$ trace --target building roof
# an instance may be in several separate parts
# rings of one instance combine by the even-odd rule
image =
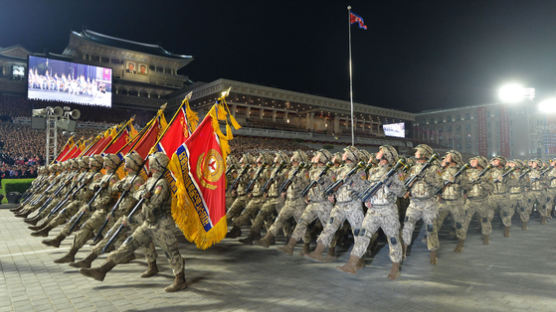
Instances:
[[[159,45],[139,42],[107,35],[96,32],[86,29],[81,32],[72,31],[72,34],[89,41],[113,47],[146,53],[154,55],[178,59],[192,60],[190,59],[194,58],[190,55],[183,55],[171,53]]]

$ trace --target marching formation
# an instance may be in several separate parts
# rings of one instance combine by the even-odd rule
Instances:
[[[145,181],[142,175],[144,160],[137,152],[133,151],[124,156],[123,166],[128,173],[123,179],[119,180],[116,170],[123,163],[116,154],[85,156],[49,165],[40,169],[38,178],[34,180],[26,198],[13,212],[31,225],[32,236],[48,236],[50,231],[57,227],[63,227],[57,236],[42,241],[45,245],[59,247],[62,241],[73,233],[73,242],[67,254],[54,262],[68,264],[79,269],[83,275],[102,281],[107,273],[118,264],[126,263],[134,259],[134,250],[144,247],[148,268],[140,277],[151,277],[158,273],[155,245],[162,249],[167,256],[175,278],[173,284],[164,289],[170,293],[186,288],[184,269],[184,261],[178,249],[176,234],[176,226],[171,216],[169,183],[163,176],[169,161],[167,155],[160,152],[152,153],[148,158],[150,177]],[[75,258],[76,254],[88,242],[94,245],[92,251],[78,262]],[[101,254],[111,250],[104,264],[95,268],[90,268],[94,260]]]
[[[551,218],[556,192],[556,161],[544,162],[538,159],[526,161],[508,160],[500,156],[488,160],[482,156],[471,157],[466,163],[459,151],[451,150],[441,157],[427,144],[416,145],[414,157],[400,157],[395,147],[383,145],[375,155],[349,145],[342,153],[332,154],[324,148],[309,155],[299,149],[289,156],[283,151],[242,154],[240,159],[229,156],[227,162],[226,216],[230,227],[227,238],[239,237],[246,226],[250,224],[249,234],[239,242],[269,247],[280,232],[290,239],[279,250],[291,255],[298,241],[303,240],[302,255],[313,260],[322,261],[335,259],[335,247],[338,242],[354,240],[348,263],[338,267],[341,271],[355,273],[363,267],[365,254],[373,249],[379,237],[378,230],[382,229],[389,247],[389,255],[393,265],[387,278],[394,280],[400,276],[400,264],[409,254],[416,223],[422,220],[426,233],[427,248],[430,253],[430,264],[437,264],[439,244],[438,231],[450,214],[458,241],[455,252],[462,253],[470,223],[475,215],[479,218],[483,243],[488,246],[494,215],[498,214],[504,226],[504,237],[510,237],[511,218],[516,212],[521,220],[521,229],[526,230],[532,211],[538,211],[543,225]],[[310,245],[315,239],[316,247],[311,252]],[[327,248],[327,256],[322,255]]]

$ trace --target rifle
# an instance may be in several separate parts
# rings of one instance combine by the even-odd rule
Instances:
[[[43,192],[41,196],[40,197],[36,199],[31,202],[31,205],[35,205],[41,201],[49,190],[55,185],[57,181],[54,179],[49,185]]]
[[[299,172],[299,171],[305,167],[305,163],[301,162],[298,167],[297,167],[293,173],[291,178],[289,178],[280,186],[279,193],[280,194],[287,191],[287,190],[293,181],[293,179]]]
[[[250,192],[254,186],[254,185],[262,172],[265,166],[266,165],[261,165],[263,166],[259,167],[255,174],[254,178],[251,180],[246,190],[246,192]]]
[[[531,171],[530,167],[529,169],[527,169],[521,174],[520,175],[518,178],[518,182],[519,181]]]
[[[238,176],[233,182],[231,186],[231,190],[235,190],[238,186],[242,177],[246,173],[248,169],[248,165],[246,164],[243,168],[239,175]]]
[[[60,202],[58,203],[56,207],[53,208],[49,214],[49,216],[53,215],[62,207],[66,204],[69,199],[74,197],[74,195],[82,189],[86,183],[83,183],[78,189],[74,191],[74,190],[81,182],[85,177],[87,173],[84,173],[77,183],[73,185],[73,187],[64,194],[64,199]]]
[[[270,178],[265,184],[263,188],[263,193],[268,193],[270,187],[275,180],[278,173],[282,170],[287,166],[285,162],[281,162],[278,168],[275,169]]]
[[[229,167],[228,167],[225,173],[226,177],[235,167],[235,165],[233,164]]]
[[[87,204],[87,208],[90,209],[91,205],[104,189],[108,187],[109,182],[112,178],[116,172],[116,170],[114,170],[114,172],[110,174],[110,175],[107,180],[108,181],[105,186],[101,186],[92,197]],[[77,215],[73,221],[73,223],[71,224],[69,232],[71,233],[75,227],[79,222],[85,214],[86,210],[83,210]],[[115,168],[117,169],[119,166]]]
[[[541,172],[538,178],[535,178],[531,179],[531,182],[534,182],[541,179],[543,176],[545,174],[553,168],[551,167],[550,167],[546,169]]]
[[[502,178],[505,178],[506,177],[516,169],[514,168],[512,168],[506,172],[502,175]]]
[[[408,188],[417,180],[420,176],[432,163],[432,162],[438,158],[438,154],[434,153],[421,168],[419,172],[411,177],[408,181],[405,182],[405,187]]]
[[[22,205],[26,204],[29,199],[30,201],[30,197],[32,197],[33,193],[35,190],[39,190],[43,185],[45,185],[48,180],[45,176],[44,178],[39,184],[34,187],[31,187],[26,190],[22,195],[21,202]]]
[[[487,167],[482,170],[474,181],[471,182],[474,183],[478,182],[478,181],[481,177],[485,175],[488,170],[492,169],[492,165],[489,164]]]
[[[96,243],[102,239],[102,232],[107,225],[112,215],[113,217],[115,213],[115,212],[124,198],[126,197],[133,187],[133,183],[137,177],[138,177],[141,170],[141,168],[133,178],[130,183],[130,187],[122,192],[122,193],[107,216],[104,222],[100,228],[99,228],[98,232],[93,241],[93,243]],[[143,166],[140,167],[142,168]]]
[[[458,171],[453,175],[454,181],[460,175],[467,169],[471,166],[467,163],[466,163],[458,169]],[[435,195],[440,195],[449,184],[453,184],[451,182],[447,181],[445,181],[443,186],[437,191]]]
[[[318,176],[317,179],[311,181],[305,188],[301,193],[302,197],[305,197],[308,193],[318,182],[328,171],[333,165],[333,163],[331,162],[327,162],[327,163]]]
[[[363,162],[359,162],[356,166],[349,171],[343,179],[338,180],[327,188],[324,192],[326,196],[330,195],[336,192],[340,187],[346,183],[348,179],[352,176],[360,169],[365,167],[365,165]]]
[[[37,217],[41,213],[47,208],[54,198],[56,198],[58,195],[63,189],[71,180],[74,177],[72,176],[71,176],[62,183],[56,190],[43,204],[39,209],[38,212]]]
[[[406,166],[402,159],[399,159],[395,165],[394,167],[389,170],[384,178],[374,185],[366,190],[363,194],[358,197],[364,202],[368,201],[371,197],[375,195],[376,193],[388,180],[391,177],[401,168]]]
[[[103,248],[101,252],[102,253],[104,253],[111,245],[114,241],[119,235],[123,229],[124,225],[123,221],[118,227],[112,236],[111,236],[109,240]],[[135,205],[127,217],[127,220],[130,220],[139,208],[141,207],[145,200],[145,197],[142,197]],[[151,193],[158,182],[161,178],[163,178],[167,168],[165,168],[155,182],[151,187],[148,192]]]

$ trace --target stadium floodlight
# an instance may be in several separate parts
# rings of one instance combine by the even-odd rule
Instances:
[[[538,110],[543,113],[552,114],[556,113],[556,98],[549,98],[542,101],[538,104]]]
[[[513,104],[521,102],[526,99],[532,100],[535,96],[535,88],[525,88],[522,84],[513,82],[512,83],[508,83],[499,88],[498,93],[498,97],[501,102],[509,104]]]

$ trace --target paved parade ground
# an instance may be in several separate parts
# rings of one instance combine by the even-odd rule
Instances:
[[[72,239],[66,239],[58,250],[41,244],[42,238],[31,237],[26,224],[6,209],[0,209],[0,311],[296,311],[552,311],[556,310],[555,286],[556,282],[556,224],[540,225],[536,216],[526,232],[522,232],[515,221],[510,238],[503,238],[500,223],[494,225],[495,231],[489,246],[482,246],[478,229],[472,228],[463,254],[452,253],[455,244],[445,227],[441,240],[438,265],[430,266],[421,233],[402,269],[401,279],[391,282],[386,277],[390,267],[387,248],[382,248],[374,259],[367,258],[367,266],[356,275],[350,275],[336,270],[336,266],[344,262],[349,255],[343,251],[334,263],[314,263],[299,256],[286,256],[273,247],[266,249],[256,246],[245,246],[230,238],[206,251],[200,251],[188,244],[181,244],[180,249],[186,260],[186,275],[189,287],[184,291],[168,294],[162,289],[172,282],[172,275],[164,256],[160,251],[158,261],[161,271],[157,276],[147,279],[138,277],[147,265],[140,255],[132,263],[118,266],[108,274],[104,282],[98,282],[83,276],[77,270],[65,264],[56,264],[52,261],[67,252]],[[87,246],[78,253],[77,258],[82,258],[91,247]],[[98,265],[103,262],[99,259],[92,264]]]

